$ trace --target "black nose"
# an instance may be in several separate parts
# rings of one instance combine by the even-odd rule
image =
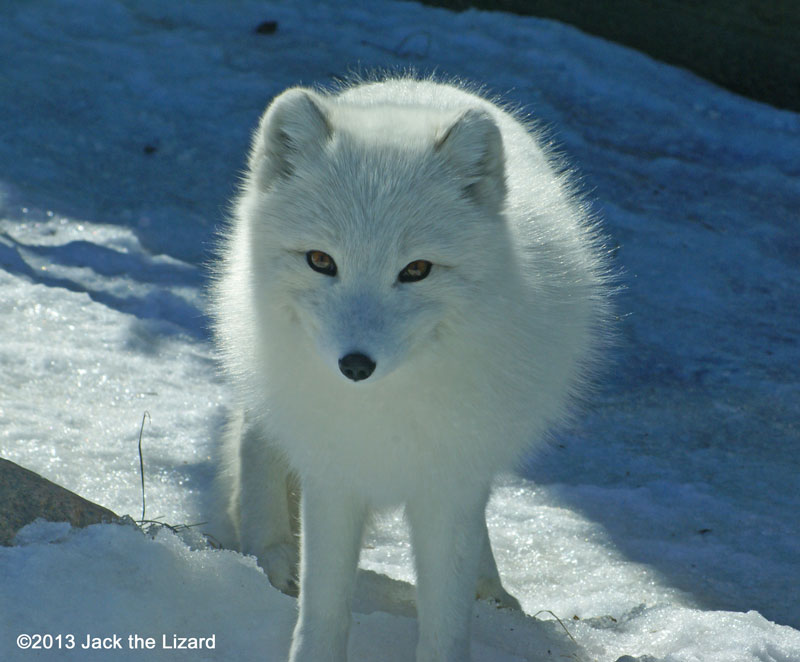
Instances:
[[[339,359],[339,366],[342,373],[349,379],[355,381],[363,380],[369,377],[373,372],[376,366],[375,362],[369,357],[360,353],[351,353]]]

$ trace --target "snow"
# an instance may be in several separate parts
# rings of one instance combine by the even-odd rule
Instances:
[[[609,233],[626,289],[619,299],[620,341],[614,362],[584,417],[515,475],[501,478],[487,513],[500,569],[527,616],[477,603],[472,650],[476,661],[545,660],[800,661],[800,233],[800,117],[728,93],[692,75],[555,22],[474,11],[459,13],[386,0],[368,3],[153,0],[43,0],[0,5],[0,370],[0,454],[123,515],[142,516],[137,446],[142,417],[148,517],[175,525],[198,523],[212,473],[212,439],[225,411],[226,393],[209,344],[202,295],[215,226],[224,218],[257,116],[272,95],[291,84],[325,83],[352,70],[410,66],[479,81],[539,116],[583,178]],[[271,588],[252,558],[206,547],[197,527],[145,534],[128,525],[98,525],[75,531],[63,524],[35,523],[22,530],[14,547],[0,549],[0,660],[83,660],[92,655],[79,648],[87,636],[122,637],[124,649],[96,653],[97,659],[284,660],[288,648],[296,602]],[[362,556],[350,659],[411,660],[414,648],[411,553],[401,514],[390,511],[372,529]],[[18,634],[74,635],[75,650],[19,650]],[[213,650],[179,651],[162,648],[173,637],[215,637]],[[155,638],[154,651],[127,648],[132,635]],[[275,35],[258,35],[253,29],[265,19],[279,22]]]

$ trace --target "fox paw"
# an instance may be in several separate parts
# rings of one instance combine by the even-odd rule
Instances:
[[[258,564],[265,571],[271,584],[285,594],[296,597],[299,591],[298,570],[298,546],[293,543],[279,543],[268,547],[257,555]]]
[[[493,603],[499,608],[511,609],[515,610],[522,611],[519,601],[505,590],[498,580],[481,579],[478,583],[478,587],[476,593],[478,599],[486,600]]]

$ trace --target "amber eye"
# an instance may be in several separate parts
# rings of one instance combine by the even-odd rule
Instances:
[[[335,276],[337,272],[337,267],[332,257],[326,253],[316,250],[310,250],[306,254],[307,263],[313,270],[328,276]]]
[[[425,278],[429,275],[432,265],[432,263],[426,260],[415,260],[408,264],[398,275],[398,281],[403,282],[412,282],[419,281]]]

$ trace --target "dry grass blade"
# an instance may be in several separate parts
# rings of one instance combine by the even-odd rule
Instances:
[[[145,521],[146,504],[145,495],[145,488],[144,475],[143,462],[142,443],[143,431],[146,419],[152,420],[151,419],[149,412],[145,411],[143,415],[138,442],[138,449],[140,465],[141,486],[142,496],[142,509],[141,522]]]
[[[550,614],[559,623],[570,639],[577,647],[578,643],[566,627],[562,620],[553,612],[549,610],[541,610],[532,616],[536,618],[539,614],[544,613]]]

